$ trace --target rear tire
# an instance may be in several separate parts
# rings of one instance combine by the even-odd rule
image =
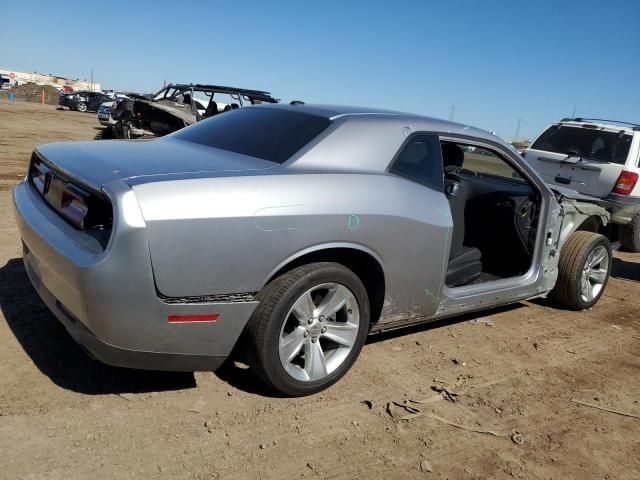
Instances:
[[[359,355],[369,330],[369,302],[365,288],[360,280],[352,271],[337,263],[323,262],[302,266],[283,274],[264,287],[257,297],[261,301],[248,322],[244,339],[248,362],[253,371],[267,384],[275,390],[287,396],[302,396],[316,393],[327,388],[344,376]]]
[[[558,267],[558,276],[555,287],[550,293],[550,297],[562,306],[574,310],[581,310],[589,308],[596,304],[603,293],[609,278],[612,260],[611,246],[606,237],[595,233],[584,231],[577,231],[572,234],[562,247]]]
[[[76,109],[80,112],[85,112],[87,111],[87,107],[86,103],[83,102],[79,102],[76,107]]]
[[[625,251],[633,252],[635,253],[640,252],[640,214],[636,214],[628,224],[621,226],[619,232],[621,244]]]

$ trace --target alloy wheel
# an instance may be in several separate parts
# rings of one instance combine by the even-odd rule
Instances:
[[[599,295],[607,278],[609,266],[609,254],[605,247],[600,245],[593,250],[588,256],[582,272],[580,293],[581,297],[584,302],[590,302]]]
[[[304,292],[294,303],[287,315],[281,329],[279,339],[279,355],[281,363],[287,373],[296,380],[308,382],[321,380],[329,375],[342,365],[356,343],[360,327],[360,312],[357,301],[353,293],[343,285],[331,282],[318,285]]]

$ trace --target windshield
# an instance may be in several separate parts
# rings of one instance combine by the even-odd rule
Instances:
[[[580,156],[586,159],[619,164],[625,164],[630,147],[632,136],[628,134],[581,127],[555,125],[548,128],[534,143],[530,149],[534,149],[564,154],[574,151]]]
[[[289,110],[261,107],[248,107],[218,114],[171,135],[175,138],[263,159],[282,164],[306,145],[314,138],[328,127],[331,121],[324,117]]]

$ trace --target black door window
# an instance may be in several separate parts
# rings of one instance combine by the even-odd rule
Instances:
[[[422,184],[439,191],[443,191],[443,178],[442,157],[440,143],[437,136],[428,134],[417,134],[410,137],[403,146],[390,167],[390,172]]]

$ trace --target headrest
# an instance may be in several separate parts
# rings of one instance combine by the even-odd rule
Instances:
[[[464,152],[461,147],[455,144],[451,143],[442,143],[442,148],[443,166],[445,170],[448,167],[453,167],[455,168],[462,167],[464,160]]]

